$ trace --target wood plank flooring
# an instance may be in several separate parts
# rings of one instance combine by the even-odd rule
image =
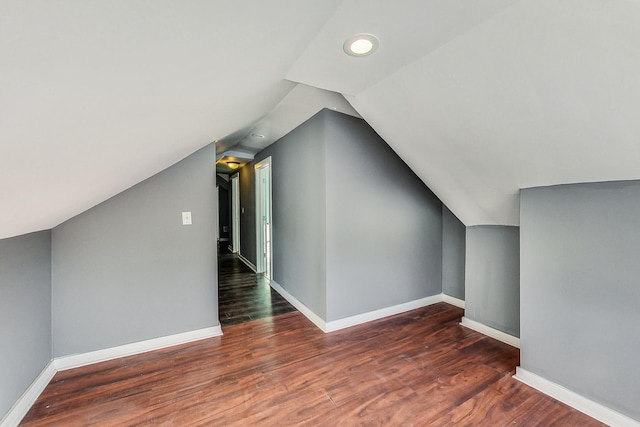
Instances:
[[[175,426],[269,426],[284,425],[333,426],[373,425],[432,426],[596,426],[600,423],[511,378],[519,359],[519,350],[458,325],[463,311],[444,302],[403,314],[325,335],[299,313],[295,312],[226,327],[223,336],[57,373],[24,420],[22,426],[129,426],[152,425]]]
[[[219,317],[222,326],[230,325],[291,312],[296,310],[293,306],[274,290],[270,286],[268,280],[262,275],[256,274],[240,260],[237,256],[226,251],[219,251],[218,265],[219,277]]]

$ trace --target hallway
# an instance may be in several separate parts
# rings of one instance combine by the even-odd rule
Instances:
[[[262,275],[255,273],[240,260],[236,254],[229,253],[227,250],[220,248],[218,258],[219,315],[221,326],[236,324],[296,311],[296,309],[270,286],[267,279]]]

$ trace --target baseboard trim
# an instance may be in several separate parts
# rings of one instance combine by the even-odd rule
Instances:
[[[308,307],[287,291],[279,284],[273,280],[271,280],[270,283],[273,288],[284,298],[299,311],[306,317],[315,325],[324,332],[326,332],[326,322],[316,314]]]
[[[348,317],[334,321],[326,322],[312,310],[287,291],[279,284],[275,281],[271,280],[271,286],[283,297],[323,332],[328,333],[354,326],[364,323],[413,310],[419,308],[438,303],[443,301],[443,296],[440,294],[377,310]]]
[[[58,371],[67,370],[114,359],[160,349],[190,342],[222,335],[221,325],[171,335],[137,342],[95,351],[67,356],[59,357],[53,359],[54,368]]]
[[[520,340],[519,338],[506,333],[465,317],[462,317],[461,325],[478,332],[500,341],[517,348],[520,348]]]
[[[142,353],[222,335],[222,329],[219,325],[211,327],[166,336],[100,350],[79,354],[54,358],[50,360],[43,370],[8,412],[0,421],[0,427],[13,427],[18,425],[57,372],[123,357]]]
[[[43,391],[57,372],[52,360],[51,362],[50,360],[44,368],[27,389],[14,404],[4,417],[0,421],[0,427],[14,427],[19,425],[19,424]]]
[[[514,378],[530,386],[551,397],[572,407],[577,410],[586,414],[608,425],[626,427],[636,427],[640,426],[640,421],[635,420],[626,416],[603,405],[593,401],[558,384],[539,376],[518,366]]]
[[[257,273],[257,267],[253,264],[240,253],[238,252],[237,254],[239,259],[246,265],[255,273]]]
[[[465,309],[465,301],[445,294],[443,292],[442,297],[443,302],[453,305],[460,308]]]
[[[441,302],[443,301],[442,293],[436,295],[427,297],[405,303],[368,312],[332,321],[326,323],[325,332],[331,332],[347,328],[361,324],[391,316]]]

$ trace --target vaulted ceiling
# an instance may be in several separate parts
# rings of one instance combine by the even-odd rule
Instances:
[[[219,141],[220,151],[260,149],[247,138],[259,133],[269,139],[287,132],[320,108],[331,108],[364,118],[466,225],[487,224],[518,225],[518,190],[525,187],[580,182],[640,179],[640,2],[633,0],[285,0],[183,1],[151,0],[0,0],[0,238],[52,227],[160,171],[213,141]],[[357,58],[343,54],[343,41],[358,33],[373,33],[381,40],[379,50],[369,57]]]

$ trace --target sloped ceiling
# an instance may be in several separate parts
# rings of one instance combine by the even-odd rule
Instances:
[[[271,126],[280,133],[297,121],[288,117],[285,98],[298,83],[343,94],[349,102],[465,224],[518,224],[518,189],[525,187],[576,182],[640,179],[640,2],[627,0],[348,0],[342,1],[316,0],[225,1],[77,0],[0,1],[0,238],[52,227],[156,173],[207,144],[245,133],[257,125]],[[362,31],[379,37],[380,49],[371,57],[353,58],[342,53],[343,40]]]
[[[225,165],[225,161],[234,161],[242,164],[246,161],[252,160],[257,153],[286,135],[292,130],[309,119],[315,114],[324,108],[329,109],[360,118],[360,116],[341,94],[301,84],[297,84],[270,112],[256,123],[252,123],[241,129],[216,141],[216,148],[218,160],[217,172],[230,173],[235,172]]]
[[[338,1],[327,0],[317,1],[277,0],[261,1],[159,0],[0,0],[0,207],[0,238],[52,227],[164,169],[202,147],[263,117],[296,85],[284,79],[287,70],[334,11]]]

